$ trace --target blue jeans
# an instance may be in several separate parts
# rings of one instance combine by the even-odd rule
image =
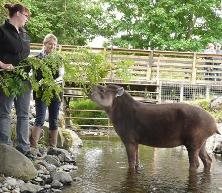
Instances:
[[[35,126],[40,127],[42,127],[44,123],[46,115],[46,111],[47,107],[48,107],[49,117],[49,130],[54,130],[58,129],[58,121],[59,111],[60,105],[61,103],[59,99],[55,98],[52,99],[50,104],[48,106],[43,102],[38,98],[35,99],[36,117],[35,122]]]
[[[4,94],[2,90],[0,90],[0,143],[9,144],[7,145],[12,145],[11,136],[11,118],[10,116],[13,103],[14,102],[16,113],[17,118],[16,131],[16,148],[22,150],[20,151],[26,152],[30,150],[29,135],[29,109],[30,103],[31,89],[31,85],[29,81],[24,81],[24,82],[28,87],[26,91],[21,95],[14,97],[8,97]]]

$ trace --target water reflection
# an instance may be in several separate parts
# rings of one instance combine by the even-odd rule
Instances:
[[[189,168],[187,152],[183,148],[163,149],[157,149],[144,146],[140,146],[139,152],[141,164],[143,166],[139,174],[134,174],[128,173],[128,169],[126,153],[124,147],[120,141],[110,141],[86,140],[84,143],[84,147],[79,151],[77,163],[79,168],[79,170],[73,173],[73,177],[77,176],[82,178],[82,182],[74,182],[72,186],[65,189],[64,193],[144,193],[212,193],[218,193],[222,192],[222,161],[221,156],[217,157],[213,157],[212,173],[206,173],[202,172],[203,166],[195,173],[189,173],[188,167]]]
[[[211,192],[211,176],[210,172],[203,172],[197,173],[191,172],[188,179],[188,187],[187,192],[198,193],[206,193]]]

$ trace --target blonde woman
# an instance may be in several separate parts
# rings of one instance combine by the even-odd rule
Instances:
[[[43,124],[44,124],[46,113],[47,108],[48,108],[49,116],[49,146],[54,147],[58,146],[57,145],[58,127],[58,122],[59,110],[61,102],[59,98],[56,96],[53,97],[49,105],[47,106],[41,99],[41,92],[39,93],[38,91],[38,96],[34,91],[33,93],[33,97],[35,101],[36,115],[35,124],[31,131],[31,135],[30,139],[31,147],[32,147],[36,148],[41,134]],[[47,34],[44,39],[43,42],[43,47],[42,51],[38,54],[37,58],[42,58],[46,57],[50,54],[56,49],[57,45],[57,37],[52,34]],[[56,82],[59,82],[63,80],[64,70],[64,68],[59,68],[53,77]],[[41,71],[37,71],[37,75],[36,79],[40,81],[43,77]]]

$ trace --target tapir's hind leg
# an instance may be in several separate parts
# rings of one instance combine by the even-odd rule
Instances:
[[[199,149],[197,149],[187,148],[189,160],[190,167],[189,168],[190,171],[195,171],[199,166],[199,159],[198,161],[199,153]]]
[[[128,162],[130,171],[134,171],[138,169],[138,144],[128,143],[124,143],[126,150],[128,158]]]
[[[185,145],[187,149],[188,153],[190,167],[189,168],[190,171],[196,171],[196,170],[199,166],[199,153],[201,148],[201,144],[203,143],[198,143],[197,141],[194,143],[189,143],[189,145]],[[188,141],[191,142],[191,141],[192,140]]]
[[[206,150],[206,140],[201,147],[199,154],[199,156],[202,161],[204,166],[204,170],[206,171],[210,171],[212,159],[211,158],[208,154]]]

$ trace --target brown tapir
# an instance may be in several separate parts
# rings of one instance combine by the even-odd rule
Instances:
[[[187,148],[190,166],[190,170],[196,170],[199,165],[198,156],[203,161],[205,171],[209,171],[211,166],[212,161],[205,148],[207,138],[215,133],[219,134],[215,120],[208,112],[198,107],[183,103],[161,104],[148,104],[136,101],[121,87],[116,85],[110,85],[106,86],[97,86],[93,88],[90,98],[104,108],[104,109],[110,118],[117,133],[123,142],[125,146],[128,158],[129,169],[133,171],[137,170],[139,165],[138,156],[138,145],[141,144],[156,147],[169,148],[183,145]]]

